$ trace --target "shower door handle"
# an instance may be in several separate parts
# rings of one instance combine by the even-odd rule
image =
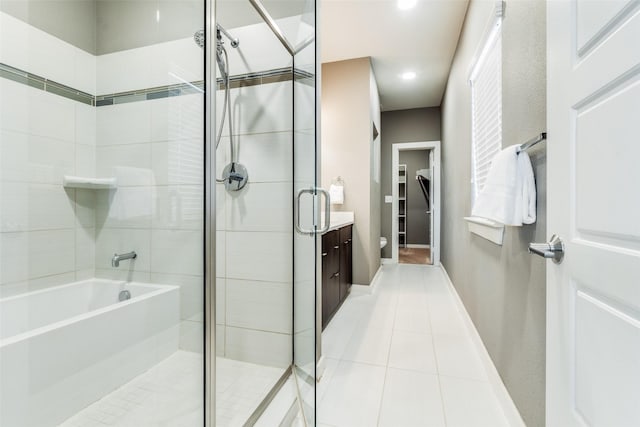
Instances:
[[[330,228],[330,195],[326,190],[316,187],[313,187],[299,190],[296,197],[295,224],[296,229],[299,233],[308,235],[323,234]],[[301,199],[304,194],[309,194],[314,197],[320,194],[325,195],[325,217],[323,226],[319,230],[315,225],[313,229],[306,229],[302,227],[301,222],[300,208],[301,206]],[[320,212],[318,212],[318,217],[320,216]],[[314,222],[315,224],[315,217]]]
[[[325,198],[325,214],[324,223],[322,228],[315,233],[317,234],[322,234],[328,231],[330,227],[330,193],[326,190],[322,188],[316,188],[317,192],[322,194]],[[320,216],[322,215],[317,215]]]

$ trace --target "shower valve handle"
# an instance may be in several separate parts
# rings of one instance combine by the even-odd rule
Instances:
[[[236,181],[241,181],[244,179],[242,175],[234,172],[235,173],[231,173],[228,178],[229,180],[229,182]]]

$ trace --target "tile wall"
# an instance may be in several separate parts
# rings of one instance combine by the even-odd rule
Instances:
[[[92,277],[110,278],[181,285],[181,349],[196,351],[202,350],[203,131],[203,95],[197,94],[93,107],[0,77],[0,296]],[[240,193],[227,193],[221,183],[217,185],[216,239],[217,249],[217,353],[228,358],[281,367],[289,366],[291,357],[293,254],[292,212],[293,188],[293,84],[292,80],[231,89],[239,160],[249,171],[250,183]],[[202,80],[202,52],[190,38],[95,57],[6,15],[1,13],[0,62],[93,94],[102,95]],[[251,73],[291,66],[293,61],[264,24],[230,30],[241,39],[240,50],[230,49],[231,75]],[[118,178],[116,191],[68,190],[61,186],[63,174]],[[217,153],[218,171],[230,161],[226,128]],[[109,264],[114,252],[137,251],[136,261],[123,261],[118,269]],[[223,92],[218,90],[218,105],[222,102]]]
[[[181,285],[181,348],[196,351],[202,348],[203,165],[203,95],[197,94],[97,107],[91,106],[4,78],[0,80],[0,297],[92,277],[110,278]],[[0,62],[91,94],[107,94],[203,80],[202,52],[190,38],[96,57],[0,12]],[[116,191],[64,189],[62,175],[117,177],[118,187]],[[135,262],[123,261],[118,269],[109,263],[113,254],[132,250],[139,254]]]
[[[93,174],[95,166],[95,109],[90,106],[4,78],[0,79],[0,297],[6,296],[94,276],[94,195],[88,190],[67,190],[62,187],[63,174]],[[0,62],[55,80],[60,83],[93,93],[95,89],[95,57],[5,14],[0,12]]]
[[[231,89],[235,139],[238,149],[238,161],[248,169],[249,182],[243,190],[231,193],[226,191],[223,184],[217,184],[217,306],[217,354],[233,359],[285,368],[291,363],[293,252],[293,203],[293,82],[290,80]],[[254,25],[230,30],[233,35],[240,38],[240,49],[229,49],[231,74],[251,73],[292,66],[292,59],[265,25]],[[230,160],[228,129],[225,125],[217,156],[217,169],[221,171]],[[218,90],[217,105],[222,105],[224,92]],[[220,123],[221,108],[217,108],[217,123]],[[273,54],[265,56],[265,50]]]
[[[95,237],[96,247],[95,267],[97,277],[180,285],[181,317],[180,349],[202,352],[203,320],[203,258],[204,144],[203,140],[204,98],[202,93],[180,96],[96,107],[96,176],[118,178],[118,189],[114,192],[98,192],[95,211],[96,231]],[[98,93],[102,95],[203,80],[202,52],[190,38],[106,55],[98,56]],[[139,256],[132,262],[124,262],[117,268],[111,267],[110,260],[114,252],[128,252],[134,249]]]

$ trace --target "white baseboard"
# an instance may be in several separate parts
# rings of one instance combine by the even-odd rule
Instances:
[[[393,259],[391,258],[381,258],[381,264],[384,265],[394,264]]]
[[[430,245],[426,244],[407,244],[406,247],[409,248],[423,248],[425,249],[430,248]]]
[[[321,356],[317,363],[316,368],[316,382],[319,382],[324,374],[324,372],[326,368],[326,360],[323,354]]]
[[[509,426],[516,427],[527,427],[522,418],[499,374],[479,334],[468,313],[447,272],[443,266],[440,266],[443,272],[454,297],[455,304],[461,314],[470,336],[477,350],[493,390],[500,404]]]
[[[382,265],[380,265],[371,282],[369,285],[352,284],[350,295],[354,296],[365,295],[369,295],[373,293],[378,283],[382,268]]]

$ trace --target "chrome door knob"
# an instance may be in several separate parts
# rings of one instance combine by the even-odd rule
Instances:
[[[530,243],[528,249],[529,253],[535,254],[541,256],[545,258],[551,259],[557,264],[561,263],[563,259],[564,255],[564,245],[562,240],[558,235],[553,235],[548,243]]]

